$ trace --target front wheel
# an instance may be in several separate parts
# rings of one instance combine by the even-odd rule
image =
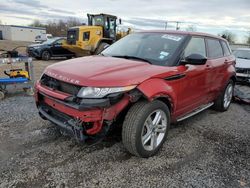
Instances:
[[[125,147],[129,152],[137,156],[146,158],[152,156],[157,153],[163,144],[166,139],[167,134],[170,126],[170,113],[168,108],[166,104],[160,101],[156,100],[152,102],[142,101],[136,103],[131,107],[126,116],[123,124],[122,133],[122,140]]]
[[[231,80],[230,80],[224,90],[216,100],[213,107],[216,110],[220,111],[224,112],[222,111],[227,111],[231,103],[234,91],[234,82]]]

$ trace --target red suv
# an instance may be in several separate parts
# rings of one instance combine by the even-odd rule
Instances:
[[[63,130],[65,130],[78,140],[83,142],[87,139],[106,134],[109,129],[118,125],[118,121],[122,121],[122,141],[128,151],[133,154],[142,157],[148,157],[154,155],[161,147],[165,140],[171,123],[178,122],[194,115],[212,106],[219,111],[225,111],[229,108],[233,94],[234,84],[236,80],[235,67],[235,59],[226,40],[209,34],[175,31],[148,31],[131,34],[115,43],[106,49],[98,56],[83,57],[58,63],[47,67],[41,78],[36,84],[36,103],[41,117],[52,122]]]

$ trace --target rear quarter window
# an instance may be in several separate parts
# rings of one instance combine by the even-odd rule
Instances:
[[[219,40],[213,39],[206,39],[207,41],[208,54],[208,58],[214,59],[223,57],[224,56],[223,53],[222,47]]]
[[[228,56],[231,55],[231,51],[228,45],[225,41],[221,41],[222,47],[224,52],[224,56]]]

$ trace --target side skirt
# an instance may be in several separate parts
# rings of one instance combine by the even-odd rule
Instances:
[[[197,108],[193,111],[177,119],[177,122],[183,121],[184,120],[197,114],[207,109],[213,105],[215,103],[211,102],[213,103],[209,103],[201,106]]]

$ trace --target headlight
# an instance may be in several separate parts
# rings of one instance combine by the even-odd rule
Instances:
[[[137,86],[135,85],[131,85],[133,86],[119,87],[105,88],[101,88],[89,87],[81,88],[79,92],[78,93],[77,97],[82,98],[102,98],[110,94],[124,92],[129,91],[135,88]]]

